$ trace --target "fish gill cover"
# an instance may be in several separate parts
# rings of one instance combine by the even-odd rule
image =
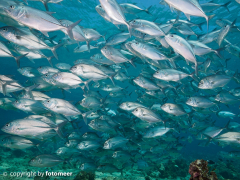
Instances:
[[[0,0],[0,7],[0,58],[0,112],[1,118],[0,153],[0,179],[32,178],[83,179],[188,179],[193,177],[188,172],[189,164],[197,159],[205,159],[204,164],[216,172],[219,179],[239,179],[240,137],[239,107],[240,93],[240,75],[238,71],[240,58],[238,17],[240,1],[214,0],[216,1],[176,0],[149,1],[133,0],[27,0],[22,1]]]

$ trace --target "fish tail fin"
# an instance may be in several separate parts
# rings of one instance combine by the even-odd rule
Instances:
[[[214,139],[212,137],[206,134],[202,134],[206,137],[207,137],[208,141],[206,142],[205,146],[209,145],[209,143]]]
[[[127,70],[127,67],[125,63],[123,63],[123,68],[127,75],[129,76],[129,74]]]
[[[207,24],[207,34],[209,30],[209,18],[208,17],[206,18]]]
[[[179,132],[175,129],[175,128],[171,128],[172,130],[179,134],[181,133]]]
[[[58,60],[58,57],[56,51],[59,47],[63,46],[63,44],[59,44],[55,46],[50,49],[52,52],[55,58]]]
[[[64,135],[61,129],[63,126],[67,124],[67,121],[65,121],[57,125],[57,127],[55,128],[54,129],[61,139],[65,139]]]
[[[197,24],[198,28],[202,31],[203,31],[202,26],[202,25],[206,23],[204,22]]]
[[[177,68],[176,64],[174,60],[178,57],[180,56],[178,54],[177,56],[170,58],[168,58],[168,59],[173,67],[176,68]]]
[[[232,59],[230,58],[229,58],[225,60],[226,66],[227,69],[228,61]]]
[[[131,92],[131,94],[130,92],[128,96],[131,98],[133,98],[131,96],[134,91]]]
[[[69,53],[70,51],[67,46],[68,45],[63,45],[64,49],[65,48]]]
[[[196,77],[197,76],[197,74],[196,71],[194,72],[189,75],[191,78],[197,82],[199,82],[199,79]],[[195,73],[196,75],[196,76],[195,76]]]
[[[14,81],[1,81],[2,88],[2,92],[5,97],[7,93],[7,89],[6,89],[8,84],[9,86],[10,84],[16,82]]]
[[[230,119],[223,129],[227,129],[228,130],[229,129]]]
[[[36,147],[40,152],[41,153],[43,153],[42,149],[39,147],[44,143],[39,143],[35,145]]]
[[[163,123],[166,130],[166,122],[170,120],[171,119],[167,119],[163,120]]]
[[[25,89],[26,92],[31,98],[32,99],[34,100],[34,97],[32,93],[32,90],[38,87],[39,85],[40,84],[37,84],[30,86],[26,88]]]
[[[129,61],[134,68],[136,68],[136,66],[133,61],[134,58],[133,58],[130,60]]]
[[[29,54],[27,52],[26,54],[19,56],[13,56],[16,61],[18,68],[20,67],[20,59],[21,59]]]
[[[223,59],[223,58],[220,53],[221,51],[225,50],[225,47],[221,47],[223,48],[220,48],[216,50],[215,49],[215,53],[219,58]]]
[[[197,77],[198,75],[198,62],[196,62],[195,67],[195,73]]]
[[[66,28],[68,36],[73,40],[74,40],[72,29],[79,24],[82,20],[81,18],[80,20],[79,20],[72,24],[67,27]]]
[[[215,17],[215,13],[214,15],[207,16],[205,17],[207,22],[207,34],[209,30],[209,21]]]
[[[52,41],[58,36],[56,35],[50,38],[47,39],[54,45],[56,44]]]
[[[104,39],[105,42],[106,40],[106,38],[107,32],[103,35],[102,34],[102,38]]]
[[[237,77],[238,73],[238,69],[237,69],[234,74],[233,77]]]
[[[45,8],[47,12],[48,10],[49,12],[48,4],[49,0],[47,1],[43,1],[45,2],[42,1]]]
[[[83,82],[85,86],[85,88],[86,86],[89,91],[89,87],[88,84],[93,80],[91,79],[88,80]]]
[[[238,18],[234,18],[236,19],[231,23],[231,27],[235,25]]]
[[[110,76],[107,77],[112,81],[112,82],[115,87],[114,77],[118,74],[118,71],[116,72]]]
[[[64,89],[61,89],[62,95],[63,95],[63,99],[65,99],[65,93]]]
[[[93,110],[83,113],[82,114],[83,119],[86,125],[88,125],[87,116],[93,112]]]
[[[132,28],[127,22],[126,24],[130,35],[130,39],[132,35]]]
[[[230,1],[222,5],[222,7],[226,8],[228,12],[230,12],[227,6],[230,4],[231,4],[232,1]]]
[[[65,161],[72,169],[73,167],[73,166],[70,162],[71,158],[73,157],[74,153],[68,158],[64,159],[64,163]]]
[[[152,7],[152,5],[150,6],[145,10],[144,11],[148,14],[152,16],[153,16],[149,11]]]
[[[90,41],[86,41],[87,46],[88,50],[89,53],[90,51]]]
[[[53,56],[49,56],[51,57],[46,57],[46,58],[51,66],[53,67],[52,62],[51,60],[55,57]]]

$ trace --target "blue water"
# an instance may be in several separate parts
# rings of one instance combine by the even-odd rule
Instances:
[[[106,34],[106,38],[107,38],[116,33],[120,32],[114,25],[106,21],[96,12],[95,7],[99,4],[99,0],[82,0],[82,4],[76,0],[65,0],[60,4],[49,4],[49,8],[51,12],[56,12],[53,16],[58,19],[67,19],[73,22],[82,19],[80,25],[84,27],[96,29],[102,35]],[[194,136],[188,132],[180,133],[179,137],[188,137],[190,134],[193,138],[193,143],[181,142],[185,146],[179,152],[182,158],[186,160],[188,164],[196,159],[214,160],[218,164],[218,153],[221,151],[231,152],[229,151],[237,151],[240,149],[234,149],[230,146],[222,147],[217,144],[210,143],[208,146],[204,147],[199,146],[200,141],[196,140]],[[150,12],[154,15],[152,16],[146,15],[144,12],[137,15],[142,19],[145,19],[151,21],[157,17],[156,23],[164,23],[171,19],[176,18],[176,13],[172,12],[168,6],[160,5],[157,0],[118,0],[117,3],[134,3],[143,9],[145,9],[152,5]],[[87,59],[91,56],[97,53],[100,53],[100,49],[95,49],[90,52],[78,53],[73,53],[73,50],[76,48],[77,44],[68,46],[69,52],[63,48],[58,48],[57,53],[60,60],[52,59],[54,68],[57,63],[61,62],[70,64],[72,66],[74,61],[78,59]],[[20,84],[24,85],[29,78],[22,76],[17,70],[17,66],[15,60],[12,58],[4,58],[0,57],[0,75],[13,75],[13,79],[17,79]],[[214,11],[212,14],[216,14],[216,17],[210,21],[209,30],[210,31],[217,27],[217,28],[221,29],[215,24],[215,20],[220,19],[228,19],[232,22],[238,16],[239,4],[234,1],[228,6],[230,13],[223,8]],[[0,109],[0,116],[1,118],[0,127],[10,121],[23,118],[30,114],[20,111],[13,111]],[[79,88],[77,89],[70,89],[71,93],[66,91],[65,94],[65,100],[69,101],[74,104],[83,99],[83,91]],[[134,91],[139,87],[132,85],[126,81],[124,83],[116,81],[116,84],[122,87],[128,87],[127,92],[129,93],[133,92],[131,97],[122,98],[122,101],[137,101],[137,96]],[[222,53],[225,59],[232,58],[228,63],[227,69],[235,72],[239,67],[239,59],[225,51]],[[30,66],[36,68],[40,66],[49,66],[49,65],[46,59],[41,59],[35,60],[35,64],[31,63],[28,59],[24,58],[21,61],[20,67]],[[227,107],[222,103],[219,109],[229,111],[239,115],[239,103]],[[218,118],[215,114],[212,114],[212,118],[216,121],[214,126],[224,127],[227,123],[229,119]],[[239,32],[231,32],[227,37],[232,44],[239,44]],[[129,67],[129,76],[137,77],[141,71],[142,65],[138,64],[136,69]],[[56,90],[45,93],[52,98],[62,98],[63,96],[61,90]],[[81,127],[80,134],[90,131],[88,127],[82,120],[76,124]],[[29,6],[45,11],[44,6],[39,2],[33,2],[29,1]],[[57,35],[56,41],[66,36],[61,31],[48,33],[51,36]],[[191,17],[191,21],[197,24],[205,21],[205,18]],[[205,34],[207,30],[206,24],[203,27],[204,31],[202,32],[197,28],[193,28],[196,34]],[[232,80],[228,85],[228,89],[232,89],[240,86]],[[125,15],[128,21],[137,17],[133,15]],[[41,51],[47,56],[51,56],[51,52],[46,50]],[[217,43],[212,43],[210,47],[214,49],[218,48]],[[214,3],[222,4],[226,2],[225,0],[219,0]],[[240,166],[239,160],[234,161],[236,166]],[[185,16],[181,14],[180,19],[186,20]],[[239,122],[239,118],[235,118],[233,121]],[[207,1],[200,0],[200,4],[207,2]],[[107,95],[107,93],[101,91],[102,95]],[[40,154],[37,150],[33,150],[36,154]],[[93,46],[97,43],[96,41],[91,43]],[[18,163],[18,157],[13,160]],[[4,98],[3,94],[0,94],[0,98]],[[24,166],[27,166],[28,161],[26,161]],[[5,26],[1,22],[0,27]],[[5,39],[1,37],[1,41],[5,41]],[[103,41],[103,39],[99,39],[98,42]],[[116,111],[116,106],[112,108]],[[55,167],[56,172],[59,167]],[[115,99],[116,102],[121,99]],[[239,25],[238,21],[235,25]],[[83,42],[79,44],[86,44]],[[30,171],[32,167],[29,166]],[[108,79],[107,82],[111,83]],[[31,159],[32,157],[27,157]]]

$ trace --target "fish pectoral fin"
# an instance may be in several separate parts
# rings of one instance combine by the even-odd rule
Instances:
[[[190,21],[191,19],[189,14],[184,13],[188,20]]]
[[[49,37],[48,32],[46,31],[39,31],[47,37]]]

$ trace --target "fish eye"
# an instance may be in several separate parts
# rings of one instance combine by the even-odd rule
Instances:
[[[15,102],[16,103],[18,103],[17,99]]]
[[[47,77],[48,77],[48,75],[44,75]]]
[[[173,37],[173,35],[170,35],[170,37]]]
[[[99,7],[101,8],[103,6],[100,5]]]
[[[51,101],[48,100],[47,102],[49,103]]]
[[[11,126],[9,125],[11,124],[6,124],[7,127]]]
[[[135,23],[137,21],[134,20],[133,22]]]
[[[137,112],[138,110],[139,109],[134,110]]]
[[[16,7],[12,5],[11,4],[10,8],[13,9]]]

